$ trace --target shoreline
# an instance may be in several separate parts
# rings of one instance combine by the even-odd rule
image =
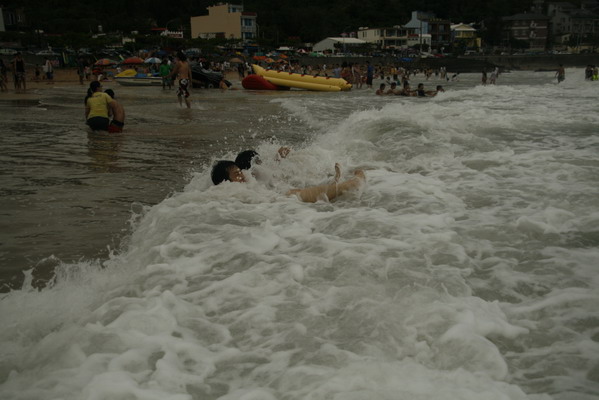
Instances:
[[[569,55],[536,55],[472,56],[453,58],[429,58],[415,59],[409,62],[399,61],[395,58],[385,57],[301,57],[297,59],[300,64],[311,65],[319,65],[326,64],[331,66],[345,62],[352,63],[364,63],[368,61],[377,65],[386,65],[395,64],[410,68],[436,68],[445,67],[448,72],[473,73],[479,72],[483,69],[491,70],[497,66],[502,70],[527,71],[555,71],[561,63],[567,68],[583,68],[587,65],[599,65],[599,54]],[[23,92],[15,92],[12,74],[8,73],[7,92],[0,92],[0,101],[39,100],[44,91],[57,87],[81,87],[83,94],[87,89],[91,80],[86,80],[80,85],[76,68],[72,67],[55,68],[53,83],[49,84],[42,74],[37,82],[34,78],[34,68],[27,68],[27,90]],[[225,78],[232,82],[241,83],[237,71],[232,69],[225,72]]]
[[[8,101],[25,100],[39,100],[43,92],[58,87],[80,87],[82,91],[82,96],[84,96],[92,80],[84,80],[83,84],[79,84],[79,77],[76,72],[75,68],[68,67],[66,68],[56,68],[54,71],[54,78],[51,83],[40,77],[39,81],[33,80],[33,72],[31,69],[27,70],[26,91],[15,91],[14,86],[14,82],[10,73],[8,75],[9,79],[6,83],[8,91],[0,92],[0,101],[4,100]],[[227,71],[225,74],[226,79],[230,81],[236,81],[240,82],[237,71]],[[107,80],[106,83],[117,83],[113,80]]]

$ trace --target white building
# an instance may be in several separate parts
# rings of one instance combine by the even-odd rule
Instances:
[[[353,46],[358,46],[363,45],[369,43],[365,41],[360,39],[346,37],[329,37],[315,44],[312,49],[313,51],[318,52],[330,50],[331,51],[342,50],[347,50]]]
[[[414,37],[414,29],[410,28],[406,28],[398,25],[392,27],[376,28],[360,27],[358,33],[358,38],[367,42],[377,44],[378,47],[385,50],[390,49],[404,49],[410,46],[411,38]],[[428,44],[430,44],[430,35],[428,35]]]

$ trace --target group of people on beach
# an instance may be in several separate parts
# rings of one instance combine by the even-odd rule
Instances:
[[[14,92],[25,92],[27,88],[27,76],[26,65],[21,53],[17,52],[14,58],[10,63],[10,66],[13,73]],[[54,75],[54,63],[46,57],[41,68],[39,64],[35,64],[33,81],[38,82],[43,78],[47,84],[52,84]],[[4,92],[8,91],[8,67],[4,61],[5,60],[0,59],[0,91]]]
[[[247,182],[250,176],[258,181],[264,180],[256,167],[261,164],[259,154],[253,150],[247,150],[239,153],[234,161],[228,160],[220,160],[216,162],[212,168],[211,175],[212,182],[216,185],[226,181],[232,182],[243,183]],[[288,196],[296,196],[300,201],[313,203],[322,200],[332,200],[348,191],[361,187],[365,181],[365,175],[363,171],[358,169],[354,171],[354,176],[341,182],[341,172],[340,165],[335,163],[335,175],[334,182],[298,189],[291,189],[285,194]],[[282,159],[286,158],[290,151],[289,147],[282,147],[277,151],[276,160],[280,162]]]

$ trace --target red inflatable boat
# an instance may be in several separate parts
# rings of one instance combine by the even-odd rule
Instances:
[[[289,87],[281,86],[276,85],[269,82],[261,76],[254,74],[250,74],[242,80],[242,84],[243,88],[250,90],[289,90]]]

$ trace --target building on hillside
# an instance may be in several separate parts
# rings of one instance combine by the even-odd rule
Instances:
[[[329,51],[339,51],[345,52],[352,49],[350,47],[357,47],[362,46],[368,43],[367,41],[355,38],[349,37],[328,37],[323,40],[319,42],[314,44],[312,50],[316,52]]]
[[[599,15],[591,10],[585,9],[579,9],[573,10],[570,14],[570,33],[577,36],[581,38],[589,37],[599,32]]]
[[[529,51],[544,51],[547,45],[548,33],[549,17],[541,14],[531,13],[523,13],[502,18],[504,23],[503,30],[505,44],[510,45],[514,39],[527,43]]]
[[[452,24],[450,28],[452,35],[452,42],[463,42],[464,46],[468,49],[475,49],[477,50],[481,48],[481,40],[477,34],[477,30],[473,26],[469,24],[460,23],[458,24]]]
[[[25,11],[23,7],[8,7],[0,5],[0,32],[9,31],[15,31],[24,28],[28,27],[27,20],[25,15]]]
[[[450,21],[444,19],[436,18],[434,14],[420,11],[413,11],[410,21],[404,25],[407,28],[414,29],[415,33],[420,34],[431,34],[431,41],[430,46],[433,48],[441,51],[443,48],[451,43],[451,36]]]
[[[257,14],[253,12],[248,12],[244,11],[243,5],[234,5],[227,3],[220,3],[214,6],[207,7],[208,15],[191,17],[191,37],[208,39],[213,38],[240,39],[244,41],[251,41],[257,38]]]
[[[367,42],[376,44],[381,50],[394,50],[405,49],[410,46],[409,42],[411,37],[415,35],[413,28],[408,28],[398,25],[392,27],[374,28],[360,27],[358,33],[358,38]],[[430,46],[430,38],[428,43]]]
[[[569,36],[571,23],[569,14],[577,8],[572,3],[564,2],[551,2],[547,4],[547,14],[550,19],[550,31],[554,39],[558,42],[562,42],[564,36]]]
[[[599,33],[599,3],[595,0],[583,0],[579,8],[568,2],[548,2],[546,5],[546,14],[550,19],[551,44],[566,44],[574,39],[578,46],[583,43],[588,39]]]

